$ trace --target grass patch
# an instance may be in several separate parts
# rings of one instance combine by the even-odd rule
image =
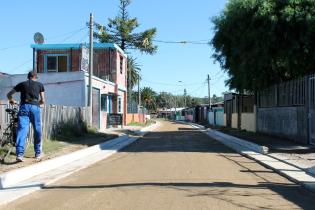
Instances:
[[[96,128],[88,126],[85,123],[82,127],[78,127],[77,125],[69,123],[65,123],[59,127],[58,133],[53,137],[53,141],[65,142],[74,144],[78,144],[87,145],[89,146],[97,144],[113,138],[117,137],[117,135],[107,134],[98,132]]]
[[[67,145],[63,143],[58,141],[52,140],[44,140],[42,143],[42,149],[45,155],[53,154],[53,153],[58,151]],[[32,142],[31,145],[30,143],[26,149],[25,154],[26,157],[33,157],[35,153],[34,152],[34,145]]]
[[[58,141],[47,140],[43,140],[42,144],[42,148],[45,155],[53,154],[53,153],[58,151],[64,147],[66,146],[66,144]],[[35,155],[34,148],[34,144],[32,143],[27,143],[29,144],[25,145],[25,152],[24,156],[27,157],[34,157]],[[10,154],[7,158],[7,160],[15,160],[16,155],[16,151],[15,147],[11,147],[11,149],[12,149]],[[9,146],[5,146],[5,147],[0,149],[0,154],[1,156],[6,155],[9,149]]]
[[[142,126],[143,127],[148,126],[155,123],[155,121],[153,120],[148,120],[144,123],[134,122],[128,124],[128,126]]]
[[[95,128],[86,126],[81,128],[76,125],[70,123],[66,123],[60,126],[59,126],[58,130],[55,134],[51,139],[43,139],[42,146],[43,153],[45,153],[45,155],[49,155],[59,151],[60,150],[70,144],[76,144],[80,145],[91,146],[105,141],[114,138],[118,135],[111,135],[103,133],[99,133]],[[16,157],[15,147],[7,146],[0,148],[0,154],[2,158],[7,153],[11,147],[11,151],[10,155],[7,159],[12,159]],[[34,145],[31,141],[30,143],[26,144],[25,155],[27,157],[34,157]]]

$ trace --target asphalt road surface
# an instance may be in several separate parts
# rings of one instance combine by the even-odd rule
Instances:
[[[205,135],[201,132],[189,126],[165,121],[158,130],[150,133],[111,157],[95,164],[43,189],[15,201],[5,206],[0,207],[0,209],[28,209],[32,210],[43,209],[71,209],[75,210],[84,209],[94,209],[135,210],[176,209],[180,210],[221,209],[315,209],[315,195],[266,168],[249,159],[245,158]]]

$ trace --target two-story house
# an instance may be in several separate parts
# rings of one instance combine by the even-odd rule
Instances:
[[[88,55],[88,50],[84,44],[33,44],[33,69],[38,72],[38,80],[44,84],[46,97],[46,104],[55,104],[69,106],[76,106],[83,107],[87,105],[88,101],[88,96],[89,78],[87,61]],[[93,76],[92,83],[93,89],[92,93],[93,97],[93,125],[101,130],[107,128],[107,117],[108,113],[119,113],[123,114],[124,125],[126,123],[127,97],[127,81],[126,77],[127,65],[127,56],[116,44],[110,43],[94,43]],[[8,80],[2,84],[8,90],[18,83],[26,79],[26,75],[10,75]]]

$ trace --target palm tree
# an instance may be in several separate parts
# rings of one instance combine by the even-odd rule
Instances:
[[[128,90],[130,90],[134,88],[138,81],[139,82],[141,80],[141,76],[140,73],[141,69],[139,65],[136,61],[136,58],[129,56],[128,59],[127,68],[128,77],[127,75],[128,81]]]
[[[142,102],[148,110],[155,110],[156,108],[156,92],[154,91],[149,87],[144,87],[141,91],[141,96]]]

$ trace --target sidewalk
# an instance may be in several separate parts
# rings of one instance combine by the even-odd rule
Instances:
[[[154,130],[159,127],[159,122],[143,128],[140,130],[135,130],[136,135],[131,135],[121,134],[120,137],[116,138],[94,146],[52,159],[48,160],[22,168],[17,169],[6,173],[0,174],[0,205],[2,205],[40,189],[48,184],[56,181],[77,171],[87,167],[118,152],[118,151],[137,140],[140,137],[149,131]],[[128,132],[128,130],[123,130],[120,132]],[[116,132],[113,129],[112,132]]]
[[[293,142],[289,142],[280,139],[276,140],[272,137],[255,139],[247,136],[246,140],[239,138],[239,134],[234,136],[209,128],[196,124],[190,123],[192,126],[201,130],[212,138],[222,143],[243,155],[258,162],[266,167],[271,169],[289,179],[290,180],[303,186],[309,190],[315,192],[315,167],[314,169],[315,150],[313,146],[307,145],[301,145]]]
[[[247,141],[263,146],[267,147],[269,150],[268,155],[293,165],[306,171],[310,173],[314,173],[315,177],[315,170],[312,168],[315,167],[315,146],[309,145],[300,144],[291,140],[287,140],[275,137],[262,134],[250,133],[234,130],[223,130],[222,132],[229,135],[246,140]],[[219,131],[221,130],[216,130]]]

